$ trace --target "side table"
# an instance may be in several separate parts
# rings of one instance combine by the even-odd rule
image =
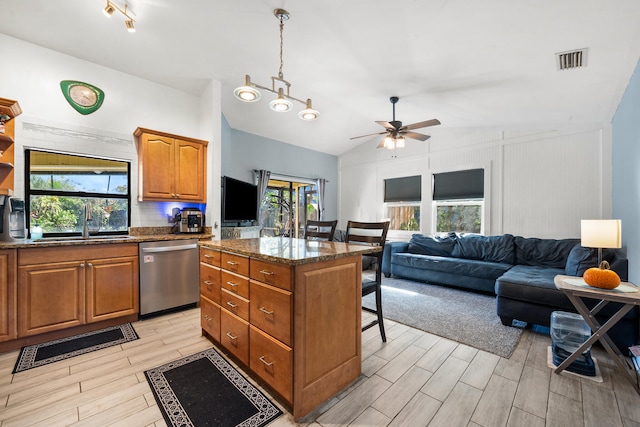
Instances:
[[[631,283],[623,282],[615,289],[610,290],[595,288],[587,285],[581,277],[558,275],[554,278],[555,287],[564,293],[592,330],[592,336],[556,368],[555,372],[559,374],[581,355],[586,349],[598,340],[621,369],[625,372],[628,379],[638,394],[640,393],[636,380],[635,373],[607,333],[618,321],[636,305],[640,305],[640,289]],[[621,303],[622,307],[601,325],[595,317],[609,302]],[[583,298],[589,298],[599,301],[590,311],[584,303]]]

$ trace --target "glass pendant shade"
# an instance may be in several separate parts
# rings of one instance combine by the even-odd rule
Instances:
[[[402,136],[398,136],[395,140],[395,147],[398,148],[404,148],[405,146],[405,138]]]
[[[394,138],[388,135],[384,139],[384,147],[389,150],[391,150],[395,149],[395,142]]]
[[[249,75],[245,75],[244,85],[239,87],[234,90],[234,96],[238,99],[245,102],[254,102],[259,100],[261,96],[260,92],[256,88],[252,86],[251,81]]]
[[[125,25],[127,29],[128,32],[136,32],[136,31],[133,20],[125,20]]]
[[[111,17],[115,11],[115,9],[113,5],[111,3],[107,2],[107,4],[103,11],[104,11],[104,13],[107,17]]]
[[[311,103],[311,99],[307,99],[306,104],[306,108],[303,110],[299,112],[298,116],[303,120],[310,121],[315,120],[319,117],[319,112],[313,109]]]
[[[289,100],[285,99],[283,93],[283,89],[279,87],[278,93],[278,97],[270,102],[269,105],[271,109],[277,112],[286,112],[292,109],[292,104]]]

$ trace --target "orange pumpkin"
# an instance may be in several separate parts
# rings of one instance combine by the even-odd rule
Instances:
[[[620,278],[616,272],[610,269],[610,266],[608,262],[603,260],[600,264],[600,266],[587,269],[583,276],[584,281],[590,286],[598,288],[609,289],[615,289],[621,282]]]

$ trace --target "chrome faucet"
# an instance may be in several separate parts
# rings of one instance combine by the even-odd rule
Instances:
[[[85,206],[84,207],[83,223],[82,237],[85,238],[89,238],[89,234],[88,221],[92,221],[91,210],[91,206],[90,202],[86,202]]]

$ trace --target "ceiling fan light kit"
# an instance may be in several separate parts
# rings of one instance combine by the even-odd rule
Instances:
[[[316,120],[319,116],[319,112],[313,109],[311,98],[305,101],[296,98],[290,95],[289,91],[291,83],[284,79],[283,70],[283,37],[284,21],[289,20],[289,13],[283,9],[274,9],[274,16],[280,21],[280,65],[278,77],[271,76],[272,83],[271,88],[252,82],[249,75],[245,75],[244,85],[239,87],[234,90],[234,96],[241,101],[246,102],[257,102],[261,97],[260,89],[276,94],[277,98],[273,100],[269,103],[269,107],[276,112],[289,112],[293,107],[291,100],[305,105],[305,109],[300,111],[298,115],[302,120],[309,121]]]
[[[395,120],[395,105],[400,99],[396,96],[389,97],[393,107],[393,121],[375,121],[386,129],[381,132],[353,137],[349,139],[354,139],[378,135],[385,135],[376,148],[385,148],[389,150],[393,150],[397,148],[405,148],[405,138],[415,139],[425,141],[431,137],[416,132],[412,132],[412,130],[441,124],[439,120],[433,119],[404,126],[401,121]]]

